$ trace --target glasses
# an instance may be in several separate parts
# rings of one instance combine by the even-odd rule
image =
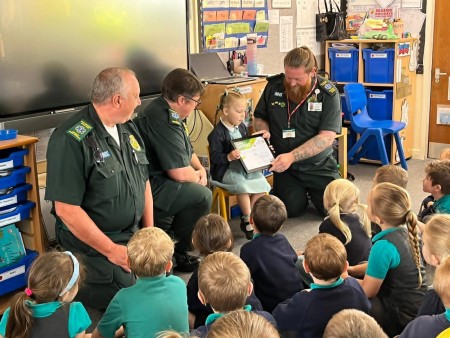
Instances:
[[[193,101],[196,103],[196,107],[197,107],[202,104],[202,103],[201,99],[197,100],[194,99],[190,97],[185,96],[185,98]]]
[[[88,145],[93,151],[93,156],[96,163],[103,163],[105,162],[104,157],[99,147],[97,142],[94,137],[94,136],[90,135],[86,140]]]

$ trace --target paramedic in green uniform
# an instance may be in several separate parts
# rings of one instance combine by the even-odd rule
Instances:
[[[53,132],[49,142],[47,154],[47,182],[45,199],[53,201],[53,213],[56,218],[56,235],[58,243],[65,249],[80,255],[87,269],[85,285],[80,289],[77,298],[90,308],[105,309],[117,291],[121,288],[135,284],[135,276],[130,272],[127,262],[127,242],[139,227],[153,226],[153,204],[151,190],[148,179],[146,154],[143,142],[135,125],[130,119],[136,107],[140,105],[139,84],[133,72],[127,69],[117,68],[108,68],[99,73],[94,81],[91,93],[92,102],[67,120]]]
[[[210,212],[212,197],[211,191],[206,187],[207,181],[206,171],[193,151],[186,125],[184,121],[196,108],[204,91],[203,85],[193,74],[186,70],[178,68],[170,72],[163,81],[161,95],[149,104],[134,120],[143,138],[145,145],[149,162],[149,176],[153,194],[155,226],[161,226],[165,218],[173,217],[169,232],[176,240],[174,257],[176,262],[174,269],[183,272],[193,271],[199,264],[198,258],[187,253],[191,248],[191,237],[193,228],[198,219]]]
[[[289,217],[296,217],[302,214],[308,205],[309,197],[321,215],[326,215],[323,205],[323,192],[328,183],[339,177],[336,161],[332,154],[332,145],[337,133],[341,132],[342,121],[341,117],[340,96],[335,86],[326,79],[316,74],[317,70],[317,61],[311,50],[306,47],[299,47],[288,52],[284,59],[284,67],[285,73],[268,78],[268,83],[257,105],[254,113],[255,119],[254,125],[256,130],[269,129],[271,136],[271,142],[277,155],[270,170],[274,172],[274,193],[285,203]]]

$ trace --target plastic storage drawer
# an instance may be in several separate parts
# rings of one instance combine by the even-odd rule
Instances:
[[[26,174],[30,172],[32,170],[28,167],[24,167],[16,169],[5,172],[0,172],[0,189],[5,189],[18,186],[19,185],[24,184],[26,180]]]
[[[375,120],[392,120],[393,98],[393,90],[373,91],[375,90],[366,89],[367,103],[367,107],[368,113],[371,118]]]
[[[390,49],[378,50],[376,51],[372,49],[367,48],[363,50],[364,67],[365,73],[365,83],[393,83],[394,73],[394,65],[395,49]]]
[[[358,49],[352,49],[343,51],[335,48],[328,48],[328,55],[330,60],[331,70],[331,79],[335,81],[342,82],[358,82]]]
[[[28,154],[28,149],[18,148],[9,148],[11,149],[1,150],[0,153],[0,170],[4,170],[23,166],[24,160],[24,156]]]
[[[30,218],[30,213],[31,209],[35,206],[35,203],[31,201],[27,201],[13,206],[0,209],[0,227],[18,222],[22,220]]]
[[[8,266],[0,268],[0,295],[3,295],[18,289],[24,287],[27,283],[26,273],[30,266],[34,260],[38,255],[36,251],[27,250],[26,252],[27,254],[18,262]]]
[[[1,189],[7,191],[3,192],[0,191],[0,208],[1,208],[25,201],[27,198],[27,192],[32,189],[32,185],[30,184],[25,184],[15,188]]]

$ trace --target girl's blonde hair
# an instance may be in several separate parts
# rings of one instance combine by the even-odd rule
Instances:
[[[224,108],[228,108],[231,104],[231,103],[236,101],[239,100],[246,100],[244,96],[240,92],[235,90],[230,90],[232,91],[225,90],[225,91],[220,97],[219,105],[217,107],[213,125],[216,125],[217,117],[220,111],[222,113]]]
[[[28,300],[33,301],[39,304],[51,302],[61,299],[61,294],[68,284],[74,272],[74,263],[70,255],[63,252],[52,251],[42,254],[34,261],[28,272],[28,279],[26,292],[18,292],[10,301],[10,310],[5,333],[5,337],[24,338],[29,336],[33,325],[33,316],[31,311],[24,301]],[[79,277],[71,289],[80,283],[84,275],[84,271],[81,264],[79,264]]]
[[[345,244],[348,244],[352,238],[351,232],[347,224],[341,220],[340,213],[355,213],[359,215],[364,229],[369,237],[371,232],[370,221],[366,212],[366,207],[359,202],[360,191],[353,183],[346,179],[338,179],[329,183],[325,189],[323,198],[324,202],[324,207],[328,210],[328,214],[331,221],[343,234],[345,236],[346,240]]]
[[[424,235],[427,239],[427,243],[431,243],[428,245],[428,249],[431,254],[438,257],[441,263],[450,253],[450,215],[446,214],[437,214],[432,217],[426,224],[424,228]]]
[[[422,283],[421,260],[419,238],[419,230],[416,215],[411,210],[411,199],[409,193],[404,189],[392,183],[384,182],[373,187],[370,193],[370,200],[372,213],[391,226],[398,227],[406,224],[409,236],[409,240],[416,266],[418,270],[419,288]]]
[[[280,338],[279,334],[275,327],[263,317],[253,312],[242,310],[235,310],[217,319],[212,325],[206,337],[209,338],[252,338],[256,337],[261,338]]]

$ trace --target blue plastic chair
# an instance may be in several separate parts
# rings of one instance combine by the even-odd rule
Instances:
[[[367,109],[367,100],[365,90],[363,85],[359,83],[351,83],[344,86],[344,90],[347,106],[350,111],[351,128],[361,136],[348,152],[348,158],[351,163],[357,163],[366,152],[373,146],[377,145],[381,161],[383,165],[389,164],[386,148],[384,140],[384,136],[392,134],[396,143],[401,165],[407,171],[407,166],[399,132],[406,127],[406,123],[389,120],[373,120],[369,115]]]

